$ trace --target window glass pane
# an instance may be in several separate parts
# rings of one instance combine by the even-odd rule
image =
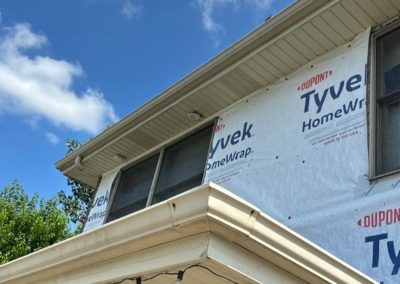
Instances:
[[[385,110],[385,114],[382,118],[382,125],[381,129],[382,133],[381,137],[382,173],[392,171],[400,168],[400,101],[398,101],[384,106]]]
[[[153,197],[152,204],[162,201],[201,184],[208,152],[209,144],[211,139],[212,127],[210,126],[166,149],[164,153],[163,161],[155,191]]]
[[[384,95],[391,94],[395,92],[400,91],[400,32],[397,30],[379,39],[381,40],[380,51],[382,56],[382,60],[383,82],[383,89]]]
[[[377,136],[376,147],[377,151],[376,174],[385,174],[400,169],[400,78],[400,28],[393,31],[377,39],[377,51],[376,55],[377,69],[377,132]]]
[[[159,155],[156,155],[128,169],[122,173],[109,215],[108,221],[111,221],[141,209],[145,207],[157,164]]]

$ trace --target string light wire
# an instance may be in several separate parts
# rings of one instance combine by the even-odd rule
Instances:
[[[209,268],[200,264],[194,264],[178,272],[161,272],[154,275],[148,278],[143,279],[140,277],[134,277],[126,278],[116,282],[111,282],[108,284],[118,284],[122,283],[127,280],[136,280],[136,283],[139,283],[151,280],[156,278],[162,275],[174,275],[183,277],[183,276],[187,270],[194,268],[201,268],[205,270],[206,270],[212,274],[225,280],[233,284],[240,284],[222,275],[215,272]]]
[[[176,273],[174,272],[162,272],[160,273],[159,273],[153,276],[142,280],[142,282],[146,282],[145,281],[151,280],[162,275],[178,275],[177,271]]]
[[[215,272],[209,268],[200,264],[195,264],[191,266],[190,266],[183,270],[184,273],[188,270],[195,267],[201,268],[206,270],[212,274],[223,279],[224,279],[233,284],[239,284],[239,283],[232,280],[222,275]]]

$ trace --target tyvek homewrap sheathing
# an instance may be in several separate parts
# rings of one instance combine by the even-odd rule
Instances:
[[[96,228],[100,226],[104,223],[106,219],[106,215],[108,206],[111,195],[111,191],[113,183],[120,169],[116,169],[111,171],[103,176],[100,184],[98,188],[94,199],[92,205],[91,203],[91,208],[83,231],[87,231]]]
[[[400,279],[399,269],[400,265],[400,205],[400,174],[370,182],[368,178],[369,173],[366,98],[367,89],[365,79],[370,30],[366,30],[351,42],[323,56],[275,84],[257,92],[241,103],[221,115],[215,129],[204,182],[214,181],[257,206],[265,212],[365,273],[384,283],[398,283]],[[118,169],[105,175],[99,188],[85,230],[97,227],[103,223],[110,195],[111,186]]]
[[[217,123],[207,166],[205,182],[214,181],[255,205],[260,209],[360,270],[384,283],[400,283],[400,247],[400,176],[395,176],[370,183],[368,177],[369,166],[365,78],[370,30],[366,30],[351,42],[322,57],[246,100],[222,115]]]

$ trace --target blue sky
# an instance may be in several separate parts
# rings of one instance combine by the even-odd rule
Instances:
[[[0,188],[17,179],[29,194],[36,192],[47,198],[53,196],[61,189],[68,190],[64,176],[55,169],[54,163],[65,155],[66,150],[65,141],[69,138],[85,141],[103,129],[105,125],[119,120],[206,62],[259,25],[269,16],[275,14],[290,4],[289,0],[69,0],[0,0],[0,157]]]

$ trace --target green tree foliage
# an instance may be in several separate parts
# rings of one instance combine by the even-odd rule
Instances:
[[[80,183],[68,177],[67,182],[71,189],[71,194],[67,194],[62,190],[57,193],[60,202],[67,213],[69,218],[73,223],[77,224],[76,233],[78,233],[82,231],[85,222],[93,199],[95,190],[93,188]],[[68,154],[79,148],[82,145],[79,141],[72,139],[67,140]]]
[[[42,199],[36,194],[31,198],[26,194],[20,184],[16,180],[9,185],[4,187],[0,192],[0,264],[7,262],[48,246],[71,236],[68,225],[68,220],[67,216],[63,210],[57,207],[58,202],[55,198],[47,200]]]

